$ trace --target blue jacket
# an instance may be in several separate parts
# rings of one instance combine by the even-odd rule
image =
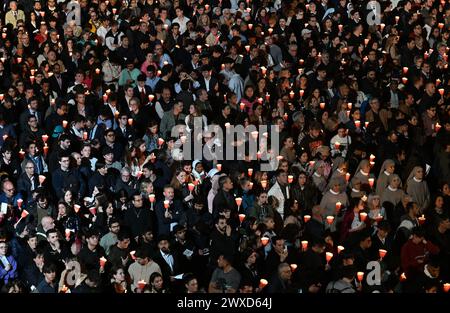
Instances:
[[[17,267],[17,263],[12,255],[10,255],[6,257],[8,261],[12,268],[8,271],[5,270],[5,266],[0,260],[0,279],[3,280],[4,284],[6,284],[10,281],[15,280],[18,276]]]

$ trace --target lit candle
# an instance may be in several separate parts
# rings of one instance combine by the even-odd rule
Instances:
[[[189,183],[188,186],[189,191],[192,192],[194,190],[195,186],[193,183]]]
[[[336,150],[339,150],[340,146],[340,143],[339,142],[335,142],[334,145]]]
[[[301,241],[302,249],[304,251],[306,251],[308,247],[308,241],[304,240],[305,241]]]
[[[336,201],[335,207],[336,205],[336,210],[339,211],[341,209],[342,203],[338,201],[337,203]]]
[[[97,207],[91,207],[90,209],[89,207],[89,212],[90,210],[91,214],[95,216],[97,211],[96,208]]]
[[[245,214],[239,214],[239,220],[241,224],[244,220],[246,216]]]
[[[235,198],[235,199],[236,204],[239,208],[242,202],[242,198],[240,197],[236,197],[238,198]]]
[[[384,258],[387,253],[387,250],[381,249],[379,249],[379,255],[381,260]]]
[[[71,232],[70,229],[67,229],[66,227],[65,232],[65,236],[68,241],[70,238],[71,233],[70,235]]]
[[[360,212],[359,216],[360,214],[360,219],[363,223],[365,221],[367,217],[367,213],[363,212]]]
[[[42,185],[46,179],[46,176],[42,175],[39,175],[39,181],[40,185]]]
[[[261,279],[259,284],[259,288],[262,289],[268,284],[268,281],[265,279]]]
[[[443,288],[445,292],[449,292],[450,288],[450,283],[445,283],[443,286]]]
[[[327,216],[326,219],[328,224],[331,225],[334,221],[334,216]]]
[[[222,170],[222,164],[218,163],[217,165],[216,163],[216,167],[219,172]]]
[[[368,182],[371,188],[374,186],[374,178],[370,178],[369,177]]]
[[[419,217],[418,220],[420,225],[423,225],[425,223],[426,219],[424,215],[423,215]]]
[[[362,282],[364,276],[364,272],[357,272],[357,278],[359,282]]]
[[[128,121],[128,123],[131,127],[133,124],[133,118],[129,118]]]
[[[309,222],[311,218],[311,216],[309,215],[304,215],[304,217],[303,218],[305,223]]]
[[[253,168],[248,168],[248,171],[247,172],[249,177],[251,177],[253,173]]]
[[[43,142],[46,143],[49,137],[49,136],[45,134],[41,136]]]
[[[100,263],[100,267],[104,268],[102,267],[104,267],[106,262],[107,262],[107,259],[103,257],[102,257],[99,259]]]
[[[143,280],[139,280],[138,283],[138,288],[142,290],[144,289],[147,283]]]
[[[290,264],[291,271],[293,272],[297,269],[298,265],[296,264]]]
[[[66,128],[68,124],[68,121],[67,120],[63,120],[62,124],[64,129],[65,128]]]
[[[333,257],[333,253],[329,252],[326,252],[326,260],[328,264]]]
[[[168,200],[164,200],[164,208],[167,210],[170,206],[170,201]]]
[[[339,254],[344,250],[346,249],[341,245],[340,244],[337,248],[338,254]]]

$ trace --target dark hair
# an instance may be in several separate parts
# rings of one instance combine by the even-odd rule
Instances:
[[[45,263],[42,270],[43,273],[51,273],[56,272],[57,268],[55,264],[53,263]]]

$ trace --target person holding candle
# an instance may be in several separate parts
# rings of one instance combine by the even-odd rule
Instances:
[[[372,236],[372,244],[370,248],[371,259],[381,259],[382,254],[379,249],[387,251],[386,255],[382,259],[390,268],[393,264],[393,260],[392,256],[393,252],[393,238],[391,235],[391,224],[386,220],[382,220],[384,221],[379,222],[377,226],[376,232]]]
[[[407,277],[413,278],[423,270],[424,266],[432,255],[437,255],[440,251],[439,247],[430,242],[425,239],[425,230],[421,227],[415,227],[412,231],[412,237],[402,246],[401,251],[401,268],[405,273]]]
[[[24,196],[24,200],[27,205],[32,199],[32,195],[33,191],[39,187],[39,181],[38,174],[35,173],[35,167],[33,161],[29,160],[25,163],[25,170],[19,177],[17,181],[17,186],[18,192]]]
[[[47,264],[51,263],[55,265],[57,270],[58,274],[62,272],[65,267],[64,262],[70,254],[70,252],[65,243],[65,242],[59,239],[58,231],[54,228],[53,228],[46,231],[47,241],[44,245],[44,258]]]
[[[37,142],[33,141],[30,141],[25,143],[26,156],[25,157],[21,164],[22,169],[25,169],[25,165],[28,160],[31,160],[34,164],[34,172],[38,175],[43,175],[47,173],[48,173],[48,167],[46,162],[44,158],[46,156],[42,153],[38,153],[38,149],[39,151]]]
[[[360,212],[364,211],[365,207],[365,202],[361,199],[356,198],[352,198],[349,206],[344,215],[342,223],[340,227],[340,242],[345,243],[348,239],[348,242],[354,242],[358,235],[358,233],[367,227],[367,224],[361,220],[360,216]]]
[[[293,274],[290,266],[287,262],[283,262],[278,265],[276,270],[273,274],[269,279],[269,284],[266,288],[266,292],[270,294],[281,293],[293,293],[297,292],[296,286],[293,282],[292,276]]]
[[[36,116],[32,114],[29,114],[24,122],[27,125],[24,125],[24,129],[21,134],[19,138],[19,144],[21,148],[26,149],[25,143],[32,141],[38,142],[41,144],[43,141],[42,136],[47,136],[44,131],[38,123],[37,120]]]
[[[213,209],[212,213],[214,218],[218,218],[217,217],[221,211],[226,208],[230,210],[233,218],[234,218],[238,211],[234,196],[232,195],[233,187],[233,182],[230,177],[226,176],[221,176],[218,181],[219,186],[219,190],[215,196],[213,202]]]
[[[297,184],[294,184],[291,190],[292,192],[292,198],[298,201],[300,207],[304,214],[309,214],[312,208],[318,201],[320,193],[314,184],[311,183],[311,181],[306,172],[301,171],[298,175]]]
[[[126,268],[132,263],[132,259],[130,256],[130,252],[131,250],[129,246],[131,242],[130,238],[130,234],[124,230],[120,230],[117,235],[117,241],[115,245],[111,246],[108,256],[108,261],[110,261],[113,266],[122,266]]]
[[[264,273],[270,278],[274,274],[275,274],[277,269],[280,264],[284,263],[292,264],[297,262],[299,257],[295,247],[286,245],[286,240],[281,237],[277,236],[273,236],[271,239],[271,244],[272,248],[265,258],[264,262],[265,266],[265,270]]]
[[[155,213],[147,208],[144,204],[142,195],[137,191],[135,191],[132,196],[131,204],[126,210],[123,217],[123,222],[129,229],[133,239],[137,240],[139,236],[143,234],[145,230],[154,225],[155,221]],[[159,207],[157,206],[155,210]]]
[[[338,133],[330,139],[331,155],[334,157],[338,155],[340,155],[344,158],[345,158],[348,152],[349,146],[351,145],[352,141],[351,136],[347,134],[346,129],[347,131],[347,128],[344,124],[340,123],[337,129]]]
[[[348,207],[349,203],[348,197],[346,193],[341,192],[341,186],[338,179],[333,179],[330,183],[331,188],[324,194],[321,200],[320,205],[323,210],[323,217],[330,216],[341,217],[342,213],[341,209],[344,207]],[[334,223],[328,226],[333,233],[337,230],[336,226],[338,221],[336,220]],[[339,201],[340,205],[336,205]]]
[[[407,202],[406,207],[406,214],[403,214],[400,218],[400,223],[396,231],[395,238],[396,248],[400,249],[401,246],[407,241],[411,234],[413,229],[419,226],[418,218],[420,211],[420,209],[417,203],[411,201],[411,198],[408,196],[401,201]]]
[[[175,195],[174,188],[168,184],[164,189],[163,196],[164,194],[164,199],[156,203],[155,209],[156,219],[158,226],[158,235],[169,235],[174,226],[177,224],[185,225],[186,221],[186,217],[185,212],[183,205],[179,199],[175,199]]]
[[[131,283],[131,289],[134,293],[141,292],[139,285],[139,282],[144,282],[149,285],[151,275],[156,272],[161,274],[161,268],[157,263],[153,261],[152,257],[149,255],[149,251],[143,248],[136,250],[135,257],[136,257],[135,262],[130,265],[128,269],[128,274],[130,275]]]
[[[129,279],[128,275],[123,266],[113,266],[111,269],[110,274],[112,278],[111,277],[111,282],[110,291],[113,293],[127,293],[131,292],[131,289],[129,283]]]
[[[382,206],[380,196],[372,193],[368,196],[367,205],[369,210],[368,215],[369,219],[372,221],[372,225],[376,226],[378,222],[384,219],[388,218],[386,214],[386,209]]]
[[[370,185],[369,184],[369,178],[374,178],[372,174],[370,174],[371,167],[369,161],[370,160],[364,159],[360,161],[359,166],[358,166],[354,175],[355,178],[358,178],[361,183],[361,189],[370,191],[371,189]]]
[[[277,198],[279,202],[279,204],[277,208],[276,207],[277,212],[281,215],[282,219],[284,217],[285,209],[285,203],[290,197],[290,188],[287,181],[287,174],[285,171],[278,169],[275,173],[276,180],[275,184],[271,187],[268,193],[268,196],[273,196]]]

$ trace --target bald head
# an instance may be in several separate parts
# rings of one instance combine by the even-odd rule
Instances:
[[[48,216],[46,216],[42,218],[41,222],[42,228],[43,226],[44,231],[46,231],[50,229],[53,229],[55,225],[54,226],[54,221],[52,217]]]
[[[5,193],[8,198],[11,198],[14,194],[15,189],[14,185],[11,181],[7,180],[8,181],[3,182],[2,188],[4,193]]]

